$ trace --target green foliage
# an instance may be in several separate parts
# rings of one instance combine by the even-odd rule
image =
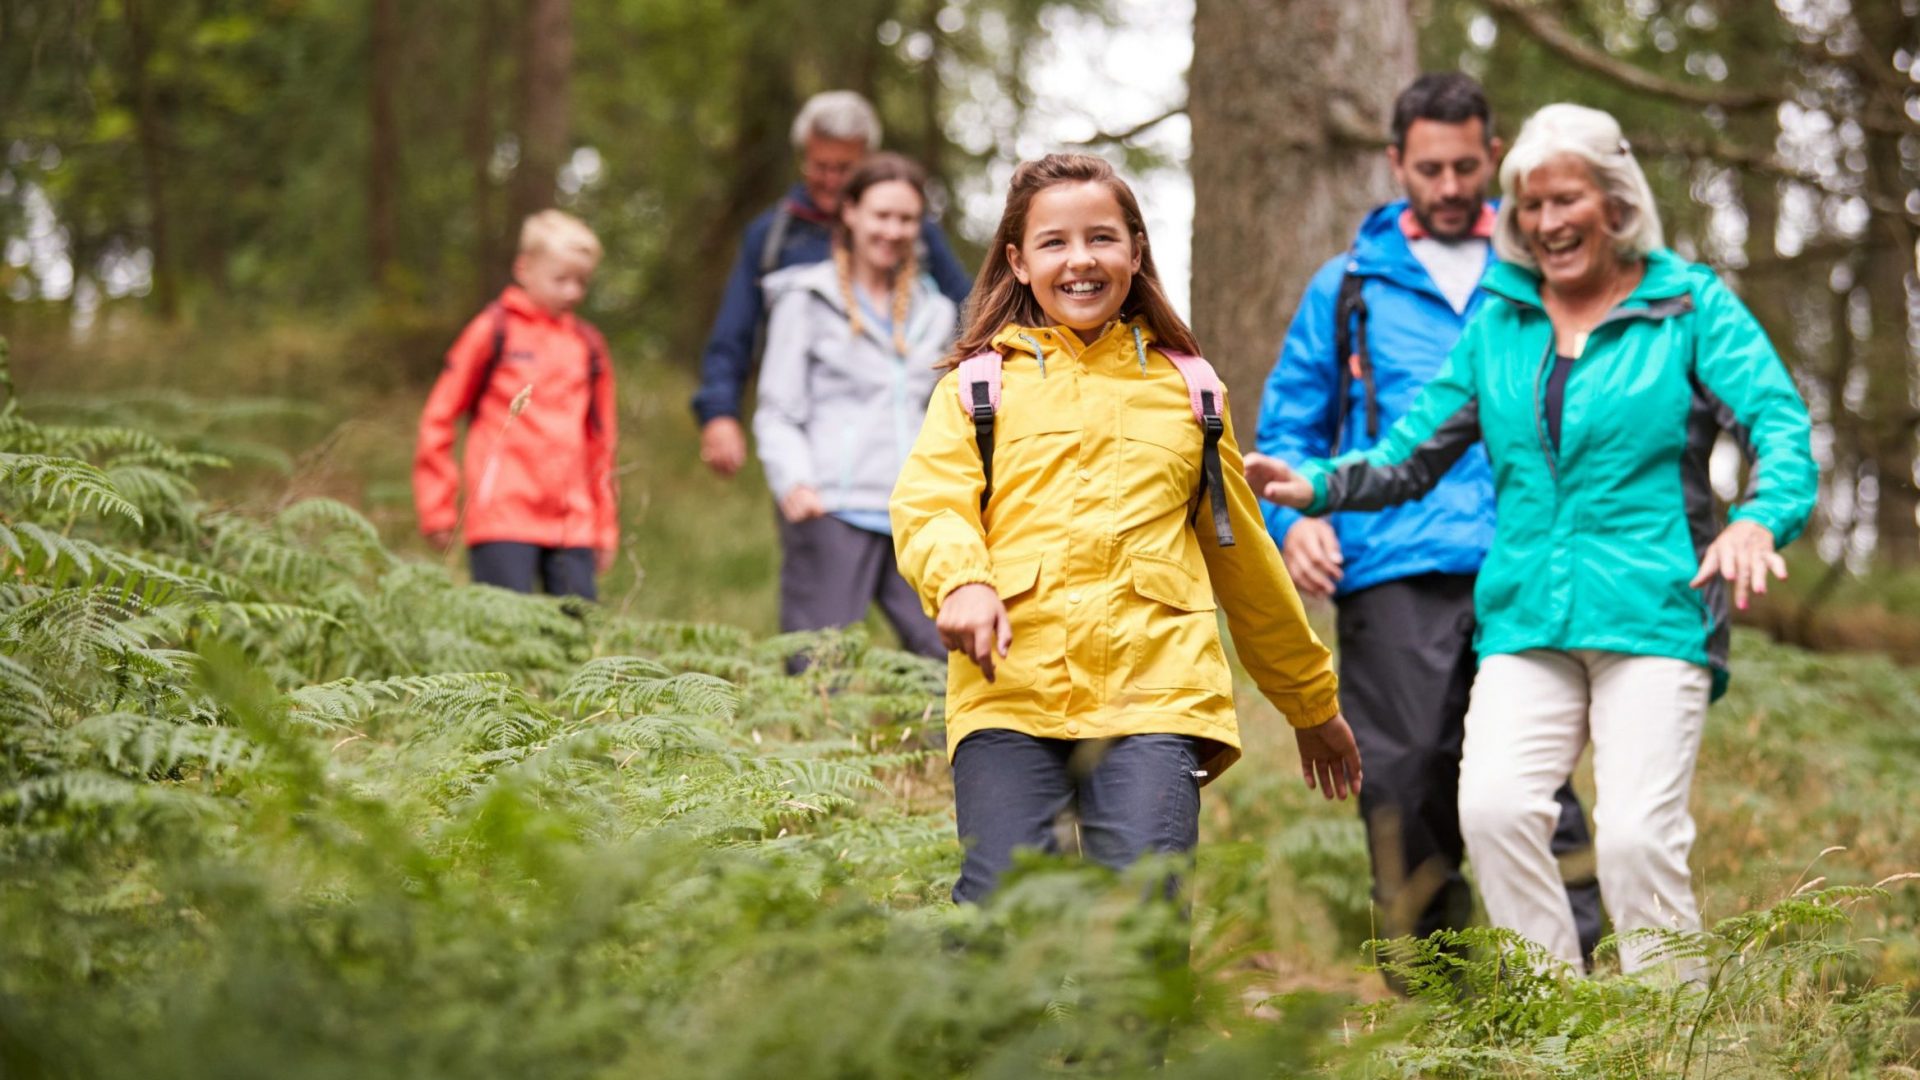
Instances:
[[[20,468],[0,478],[0,682],[0,1070],[23,1077],[254,1075],[284,1076],[1128,1076],[1256,1076],[1861,1074],[1910,1061],[1903,991],[1885,981],[1885,951],[1850,934],[1850,920],[1910,911],[1900,893],[1817,884],[1662,945],[1710,973],[1699,986],[1639,978],[1568,979],[1508,935],[1482,930],[1378,946],[1380,959],[1416,989],[1413,1004],[1361,1007],[1341,994],[1275,993],[1269,963],[1295,918],[1332,928],[1318,944],[1367,937],[1365,841],[1348,808],[1320,810],[1283,770],[1253,766],[1218,793],[1193,881],[1191,914],[1143,898],[1180,865],[1147,862],[1122,875],[1040,859],[1024,859],[992,906],[956,909],[943,901],[958,862],[937,742],[941,668],[874,645],[863,630],[757,639],[728,626],[654,621],[455,583],[442,568],[393,555],[355,509],[323,497],[245,512],[204,502],[197,479],[214,461],[123,424],[34,422],[7,405],[0,454],[33,455],[111,495],[85,503]],[[1888,730],[1914,688],[1905,672],[1763,649],[1735,715],[1790,714],[1764,758],[1792,777],[1823,766],[1820,746],[1793,744],[1809,724],[1830,722],[1835,683],[1862,724]],[[1850,765],[1887,782],[1917,751],[1891,729]],[[116,480],[131,455],[143,471],[126,490]]]

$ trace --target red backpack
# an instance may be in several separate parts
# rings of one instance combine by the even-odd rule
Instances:
[[[1186,353],[1160,349],[1185,380],[1193,415],[1203,430],[1203,450],[1199,481],[1188,514],[1189,525],[1195,522],[1202,502],[1209,502],[1218,546],[1231,547],[1235,543],[1227,504],[1218,445],[1225,429],[1220,410],[1225,391],[1215,371],[1204,358]],[[980,506],[984,513],[992,492],[993,428],[1001,397],[1003,356],[991,349],[964,359],[958,366],[957,388],[962,406],[972,417],[985,480]]]

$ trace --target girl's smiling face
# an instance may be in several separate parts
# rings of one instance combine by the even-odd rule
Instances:
[[[1141,264],[1141,247],[1129,229],[1117,197],[1103,183],[1088,182],[1057,184],[1033,195],[1020,244],[1008,244],[1006,255],[1017,279],[1031,290],[1040,308],[1052,322],[1072,330],[1089,344],[1122,309]]]

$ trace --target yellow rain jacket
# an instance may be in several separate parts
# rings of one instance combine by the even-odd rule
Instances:
[[[995,425],[994,487],[984,515],[979,504],[984,482],[971,416],[960,404],[953,372],[942,380],[892,495],[890,513],[899,568],[933,616],[953,589],[972,583],[992,584],[1009,610],[1013,642],[990,684],[973,662],[957,654],[950,661],[946,700],[949,754],[973,731],[998,728],[1046,738],[1083,739],[1150,733],[1188,734],[1212,741],[1205,779],[1214,778],[1241,756],[1230,677],[1216,618],[1216,585],[1240,659],[1262,692],[1297,727],[1317,726],[1339,713],[1329,652],[1313,632],[1243,474],[1230,420],[1219,446],[1236,545],[1221,549],[1209,530],[1189,527],[1188,512],[1201,469],[1203,432],[1193,416],[1183,378],[1138,322],[1113,324],[1090,346],[1068,329],[1007,326],[992,341],[1003,354],[1003,394]]]

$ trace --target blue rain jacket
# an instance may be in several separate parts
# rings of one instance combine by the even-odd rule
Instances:
[[[1309,283],[1265,388],[1256,433],[1257,450],[1293,464],[1372,448],[1411,407],[1425,385],[1441,371],[1451,348],[1486,297],[1477,291],[1464,313],[1456,313],[1410,248],[1397,222],[1408,204],[1402,199],[1376,209],[1366,218],[1350,251],[1326,263]],[[1476,574],[1494,539],[1495,509],[1492,475],[1485,449],[1475,444],[1423,498],[1374,512],[1340,512],[1329,515],[1344,554],[1344,576],[1335,593],[1340,596],[1386,582],[1425,573]],[[1379,409],[1379,436],[1368,436],[1363,383],[1353,378],[1341,408],[1347,414],[1339,447],[1330,446],[1336,424],[1334,396],[1345,357],[1335,357],[1335,311],[1341,279],[1349,270],[1363,278],[1362,295],[1369,313],[1367,328]],[[1262,501],[1261,506],[1274,543],[1281,546],[1300,513]],[[1488,269],[1497,263],[1489,251]]]

